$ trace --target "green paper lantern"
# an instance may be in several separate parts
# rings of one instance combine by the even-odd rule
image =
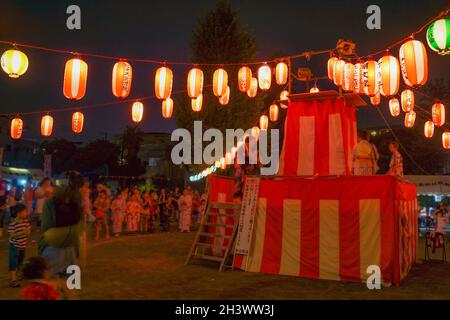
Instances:
[[[428,27],[427,32],[427,41],[430,48],[434,51],[438,52],[438,54],[445,55],[450,53],[450,19],[443,18],[445,19],[440,19],[435,21]]]

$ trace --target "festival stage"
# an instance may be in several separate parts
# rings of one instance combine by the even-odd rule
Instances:
[[[382,283],[399,285],[401,280],[407,275],[416,258],[417,248],[416,186],[412,184],[400,181],[390,176],[372,176],[374,177],[306,178],[261,178],[254,223],[250,237],[250,248],[248,256],[235,254],[234,267],[245,271],[344,281],[360,282],[368,279],[367,266],[374,265],[381,267]],[[210,201],[232,201],[233,179],[211,176],[209,182]],[[220,228],[216,228],[214,232],[221,232]]]

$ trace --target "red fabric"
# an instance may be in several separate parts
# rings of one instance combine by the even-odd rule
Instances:
[[[354,108],[346,104],[344,99],[339,98],[334,100],[295,102],[289,103],[288,111],[285,122],[285,135],[281,154],[279,175],[288,176],[298,176],[297,171],[299,161],[302,162],[311,162],[314,164],[313,169],[308,175],[318,175],[322,176],[335,175],[349,175],[351,170],[351,164],[349,161],[349,157],[356,142],[355,118],[355,112]],[[315,136],[313,141],[314,151],[310,154],[298,153],[301,148],[301,138],[302,130],[300,120],[305,118],[305,121],[314,127]],[[329,131],[330,125],[330,115],[340,115],[341,136],[337,137]],[[334,159],[340,159],[345,161],[345,171],[337,173],[330,172],[330,163]],[[330,142],[338,139],[343,146],[344,153],[330,154]]]
[[[22,300],[59,300],[59,294],[54,287],[50,284],[45,283],[41,282],[32,282],[22,290],[21,295]]]
[[[408,183],[399,182],[391,176],[320,178],[312,179],[297,178],[277,179],[261,179],[259,197],[267,199],[266,219],[263,251],[260,269],[261,273],[280,274],[281,246],[283,235],[283,199],[301,199],[301,236],[300,276],[312,278],[319,278],[319,246],[320,236],[319,206],[320,200],[338,200],[339,204],[339,276],[341,281],[361,282],[360,257],[360,237],[359,204],[360,200],[379,199],[380,203],[380,267],[384,282],[398,285],[400,281],[408,272],[413,262],[407,254],[403,255],[399,247],[399,243],[404,242],[403,235],[399,231],[399,209],[396,205],[400,200],[414,202],[416,197],[415,186]],[[417,249],[417,222],[411,218],[412,205],[409,205],[408,214],[410,224],[409,228],[415,232],[408,248],[414,256]],[[235,259],[235,267],[241,267],[243,257],[238,255]],[[404,272],[400,274],[400,258],[409,264],[403,267]]]

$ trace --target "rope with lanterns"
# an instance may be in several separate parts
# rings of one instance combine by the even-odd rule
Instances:
[[[448,19],[449,9],[447,9],[421,27],[409,37],[396,42],[384,50],[362,57],[351,57],[345,58],[332,55],[327,62],[328,77],[336,85],[344,91],[367,95],[372,105],[376,106],[381,103],[381,96],[389,99],[388,103],[390,114],[394,117],[400,116],[402,110],[405,114],[404,126],[410,128],[414,126],[417,114],[414,108],[416,106],[414,93],[424,94],[417,89],[424,85],[428,78],[428,60],[427,51],[424,44],[414,37],[428,27],[426,37],[429,48],[440,55],[450,55],[450,19]],[[446,124],[445,107],[444,103],[449,103],[433,98],[435,102],[431,108],[431,119],[425,122],[424,129],[425,138],[432,138],[436,127],[442,127]],[[442,144],[445,149],[450,149],[450,132],[446,129],[442,135]],[[396,45],[400,45],[398,58],[388,52]],[[397,97],[400,87],[400,73],[402,77],[405,89]],[[376,61],[373,56],[385,53]]]

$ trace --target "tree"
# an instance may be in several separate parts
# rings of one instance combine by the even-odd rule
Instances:
[[[127,126],[124,132],[121,137],[121,156],[122,166],[121,170],[124,175],[135,176],[142,174],[144,172],[144,168],[138,156],[143,139],[143,133],[141,129],[137,126]]]
[[[72,158],[77,152],[77,147],[75,143],[64,139],[56,139],[52,140],[47,140],[42,143],[41,146],[44,154],[52,154],[52,171],[57,174],[59,174],[73,169],[73,163]]]
[[[81,172],[91,172],[103,168],[106,172],[103,174],[108,174],[117,170],[117,162],[120,150],[119,146],[105,139],[100,139],[89,142],[79,150],[73,157],[73,168]]]
[[[212,83],[212,76],[215,68],[201,66],[204,73],[203,108],[199,113],[191,110],[191,101],[187,95],[180,96],[175,103],[175,118],[177,126],[188,129],[192,134],[194,120],[202,120],[204,130],[215,127],[224,133],[226,128],[241,128],[245,130],[257,125],[260,114],[269,107],[264,99],[271,94],[274,98],[275,94],[270,92],[265,94],[259,91],[257,98],[251,99],[239,91],[235,80],[239,66],[224,66],[229,75],[230,97],[229,105],[223,106],[218,103],[218,98],[213,95],[211,87],[206,85]],[[231,8],[230,2],[221,0],[217,4],[215,9],[200,19],[196,28],[193,32],[191,39],[192,61],[196,63],[215,63],[219,64],[247,62],[255,60],[256,54],[256,43],[254,38],[246,28],[238,23],[238,12]],[[255,75],[257,66],[251,66]]]

